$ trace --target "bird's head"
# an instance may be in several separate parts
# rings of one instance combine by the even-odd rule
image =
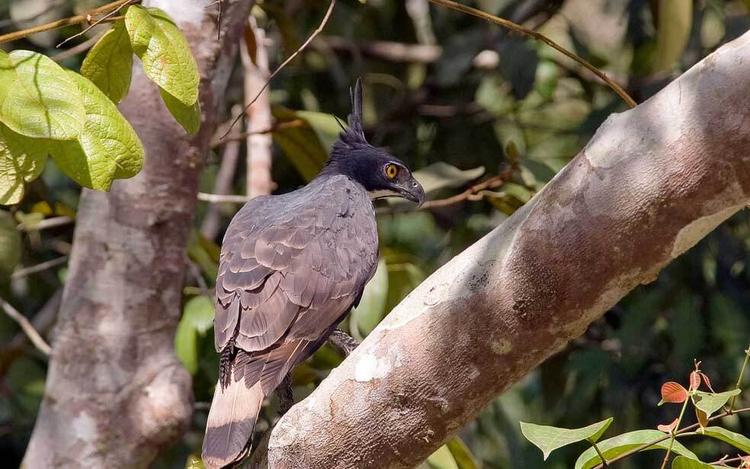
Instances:
[[[382,149],[371,145],[366,141],[362,124],[362,82],[358,79],[351,93],[353,109],[348,119],[349,127],[342,132],[334,146],[324,172],[338,173],[346,175],[358,182],[367,190],[373,200],[388,197],[401,197],[422,205],[425,195],[423,189],[404,162]]]

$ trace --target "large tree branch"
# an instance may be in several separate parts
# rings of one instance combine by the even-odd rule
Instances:
[[[211,0],[143,2],[164,9],[175,19],[190,43],[201,73],[202,129],[191,139],[164,109],[158,90],[136,65],[131,90],[120,108],[136,129],[147,151],[143,172],[131,180],[115,182],[110,193],[83,191],[75,236],[44,397],[23,465],[28,468],[69,467],[146,467],[162,449],[179,437],[192,417],[191,379],[174,355],[173,338],[180,311],[187,241],[196,202],[197,183],[203,156],[208,149],[231,66],[236,55],[238,41],[252,1],[248,0],[225,1],[221,42],[217,42],[215,8],[209,8]]]
[[[748,202],[750,191],[750,32],[711,55],[637,109],[609,117],[586,147],[537,196],[508,220],[435,273],[405,299],[341,366],[334,370],[309,397],[289,411],[272,430],[267,465],[275,468],[366,467],[381,468],[411,467],[422,461],[504,390],[562,347],[637,285],[653,281],[661,269]]]

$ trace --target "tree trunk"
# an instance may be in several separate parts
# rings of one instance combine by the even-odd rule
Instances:
[[[407,297],[312,394],[286,414],[272,431],[266,463],[273,468],[403,468],[416,466],[453,435],[495,397],[573,339],[635,286],[653,281],[663,267],[748,203],[750,192],[750,32],[712,54],[637,109],[609,117],[589,143],[538,195],[500,226],[436,272]]]
[[[146,467],[160,450],[179,438],[189,423],[192,413],[191,378],[178,361],[173,350],[174,331],[180,315],[187,242],[196,201],[198,176],[216,123],[217,112],[237,50],[237,44],[249,12],[250,0],[224,1],[221,41],[217,41],[216,10],[210,0],[145,1],[168,12],[188,39],[201,71],[202,130],[191,139],[166,111],[157,90],[136,64],[130,93],[120,106],[147,148],[144,170],[132,180],[115,182],[109,194],[85,190],[81,198],[73,248],[42,405],[23,464],[27,468],[74,467],[99,468]]]

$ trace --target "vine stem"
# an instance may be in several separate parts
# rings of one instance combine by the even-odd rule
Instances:
[[[614,457],[607,462],[610,466],[615,462],[621,460],[661,442],[673,437],[671,434],[665,434],[664,436],[639,446]],[[750,412],[750,407],[746,407],[729,412],[724,412],[718,415],[708,418],[710,422],[726,417],[730,415]],[[696,423],[675,432],[675,436],[686,436],[699,427],[699,423]],[[599,464],[592,469],[602,469],[606,466]]]
[[[595,441],[593,441],[589,440],[597,454],[602,462],[601,461],[601,465],[604,469],[609,467],[608,461],[600,450],[598,446]]]
[[[737,383],[735,389],[741,389],[744,373],[749,361],[750,357],[750,344],[745,351],[745,356],[743,364],[740,371]],[[735,402],[737,396],[732,396],[729,407],[729,413],[732,413],[734,408]]]
[[[91,10],[83,14],[58,20],[29,28],[5,34],[0,36],[0,44],[18,40],[37,33],[61,28],[66,26],[87,23],[91,23],[94,17],[103,14],[108,14],[119,9],[126,4],[133,3],[141,0],[118,0]]]
[[[525,27],[509,20],[492,15],[481,10],[464,5],[451,0],[429,0],[435,4],[473,16],[480,18],[521,34],[531,37],[544,43],[573,60],[592,72],[616,93],[631,108],[636,106],[637,104],[620,85],[611,79],[603,72],[593,65],[581,57],[574,53],[569,51],[546,36],[534,30]]]
[[[669,445],[661,466],[661,469],[666,469],[667,464],[675,441],[677,429],[679,428],[681,422],[688,404],[690,402],[690,398],[686,397],[679,415],[677,422],[674,429],[670,433],[671,436]]]

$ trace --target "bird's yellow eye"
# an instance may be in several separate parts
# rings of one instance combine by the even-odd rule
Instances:
[[[384,170],[385,174],[388,179],[395,179],[398,174],[399,170],[397,165],[390,163],[385,166]]]

